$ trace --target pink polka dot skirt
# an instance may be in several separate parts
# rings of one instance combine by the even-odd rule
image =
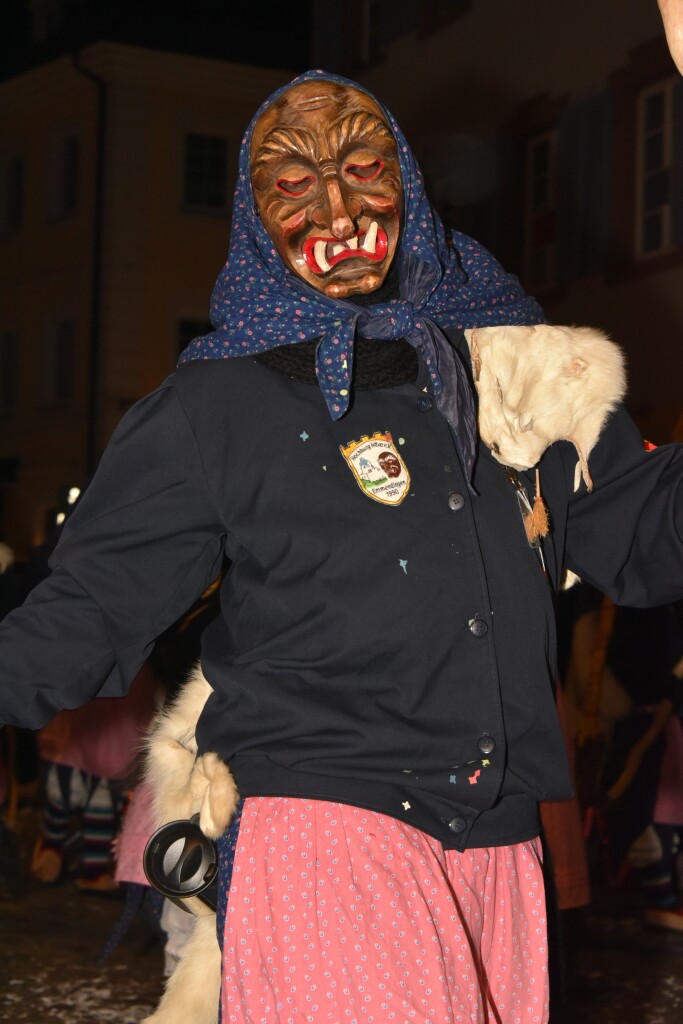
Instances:
[[[274,798],[245,799],[225,920],[221,1006],[223,1024],[548,1024],[547,931],[539,840],[508,846],[446,852],[437,840],[390,817],[346,805],[309,800]]]

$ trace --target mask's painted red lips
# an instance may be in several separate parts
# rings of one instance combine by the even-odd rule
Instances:
[[[353,258],[361,258],[374,262],[381,262],[386,256],[388,245],[387,233],[374,221],[368,229],[344,241],[327,237],[313,237],[306,240],[302,249],[305,262],[311,271],[322,276],[340,262]]]

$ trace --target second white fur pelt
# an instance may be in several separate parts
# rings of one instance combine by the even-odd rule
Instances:
[[[221,982],[221,956],[216,935],[216,920],[213,914],[196,918],[194,931],[175,970],[168,980],[164,994],[155,1012],[140,1024],[217,1024]]]
[[[154,805],[157,827],[170,821],[189,818],[198,813],[201,831],[212,840],[223,834],[234,814],[238,799],[238,793],[233,777],[224,762],[211,752],[198,756],[195,734],[196,724],[206,701],[212,691],[198,666],[183,687],[176,701],[156,717],[147,739],[146,777],[154,792]]]
[[[223,834],[234,814],[239,796],[234,780],[227,766],[212,752],[198,758],[195,734],[196,724],[207,698],[213,692],[198,666],[183,687],[177,701],[157,716],[150,731],[147,743],[146,776],[154,790],[154,803],[157,826],[198,814],[200,827],[209,838],[216,839]],[[216,916],[206,908],[206,913],[195,918],[194,930],[173,973],[168,980],[158,1007],[142,1024],[217,1024],[221,979],[221,956],[216,934]]]

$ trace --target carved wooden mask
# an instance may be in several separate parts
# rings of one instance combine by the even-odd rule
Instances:
[[[285,264],[312,287],[334,298],[375,291],[385,279],[399,242],[403,204],[401,175],[395,139],[380,108],[364,92],[330,81],[308,81],[292,87],[264,112],[255,126],[251,148],[252,184],[260,217]]]

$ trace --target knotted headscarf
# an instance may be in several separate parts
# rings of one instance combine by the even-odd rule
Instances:
[[[212,332],[192,341],[180,356],[180,362],[257,354],[276,347],[318,338],[315,373],[332,418],[338,419],[347,411],[351,397],[354,338],[358,335],[377,340],[404,338],[417,350],[428,371],[436,404],[451,426],[467,478],[471,480],[476,444],[476,418],[473,395],[462,363],[445,336],[442,329],[507,324],[534,324],[543,322],[543,315],[535,300],[525,295],[516,277],[506,273],[484,247],[459,232],[446,233],[442,223],[426,197],[421,171],[394,117],[369,92],[350,80],[320,71],[309,71],[274,93],[253,116],[241,144],[228,259],[217,280],[211,299]],[[292,86],[311,80],[329,80],[367,93],[382,111],[396,139],[404,192],[403,227],[396,257],[400,298],[362,308],[349,300],[333,299],[311,287],[285,266],[257,213],[250,175],[250,147],[255,124],[266,109]]]

